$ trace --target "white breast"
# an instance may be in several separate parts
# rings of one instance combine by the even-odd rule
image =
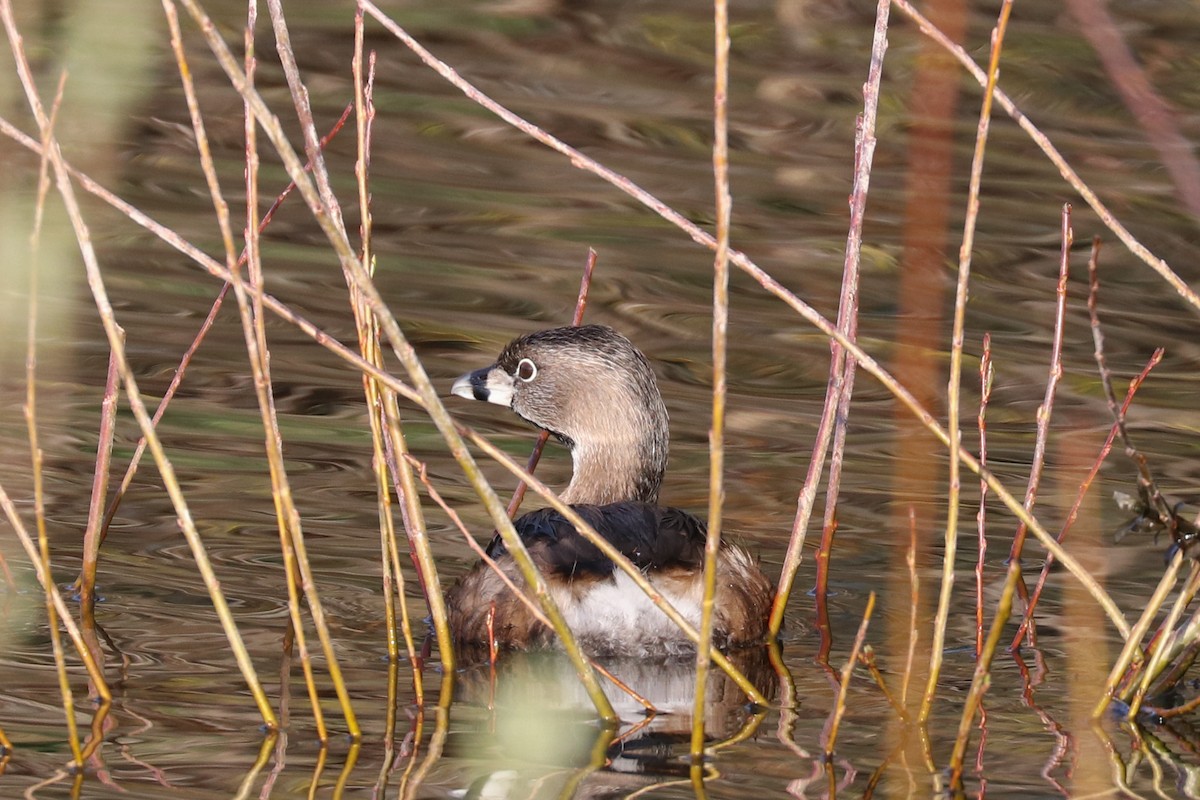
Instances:
[[[578,598],[567,588],[555,587],[552,592],[569,625],[585,650],[616,655],[644,656],[681,653],[694,649],[693,644],[623,571],[615,570],[612,581],[601,581]],[[655,587],[694,627],[700,626],[701,581],[690,582],[692,589],[683,594],[669,590],[648,576]]]

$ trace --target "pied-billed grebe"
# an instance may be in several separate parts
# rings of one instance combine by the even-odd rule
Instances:
[[[645,357],[628,339],[607,326],[589,325],[545,330],[520,337],[507,344],[494,364],[460,377],[451,388],[456,395],[509,407],[523,418],[554,435],[570,449],[573,459],[573,477],[560,497],[645,573],[653,585],[694,625],[699,625],[705,526],[685,511],[657,504],[668,455],[668,417],[655,377]],[[556,511],[547,507],[521,516],[514,524],[574,633],[587,651],[600,655],[647,655],[685,652],[694,646],[623,572],[583,537]],[[457,642],[478,644],[488,642],[488,616],[495,607],[492,628],[496,641],[505,648],[547,645],[553,638],[485,563],[479,563],[448,592],[449,621]],[[745,549],[722,541],[718,561],[714,640],[722,646],[754,642],[763,639],[772,587]],[[486,550],[517,583],[521,581],[498,535]]]

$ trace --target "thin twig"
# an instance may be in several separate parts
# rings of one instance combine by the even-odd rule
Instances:
[[[981,481],[979,508],[977,512],[978,550],[975,573],[976,581],[976,659],[982,652],[984,641],[984,569],[986,561],[987,544],[986,529],[986,504],[988,488],[986,482]],[[982,342],[982,354],[979,367],[981,388],[979,410],[977,419],[980,443],[979,460],[981,465],[987,466],[987,439],[986,412],[992,389],[994,373],[991,357],[991,340],[990,333],[985,333]]]
[[[950,785],[957,788],[961,785],[963,765],[971,728],[976,713],[981,708],[983,696],[990,684],[990,669],[1005,625],[1010,614],[1017,584],[1020,580],[1020,567],[1016,561],[1010,561],[1007,576],[984,649],[977,659],[971,685],[964,703],[954,747],[950,761],[951,778]]]
[[[838,328],[851,342],[856,339],[858,319],[859,275],[863,228],[870,175],[876,143],[875,130],[884,55],[887,48],[887,32],[890,4],[887,0],[879,0],[868,79],[864,85],[864,111],[856,124],[855,177],[850,200],[850,223],[847,241],[838,316]],[[836,403],[821,541],[816,560],[816,592],[819,624],[823,631],[828,631],[828,578],[831,553],[837,528],[837,508],[856,363],[854,359],[846,357],[844,349],[836,342],[831,344],[832,356],[830,390],[826,401]],[[830,636],[823,637],[823,658],[827,655]]]
[[[26,373],[26,400],[23,408],[31,457],[31,470],[33,485],[33,507],[42,569],[48,576],[51,572],[51,559],[45,512],[43,454],[39,442],[37,415],[37,382],[38,256],[40,252],[41,223],[49,184],[48,175],[49,158],[43,156],[39,169],[39,180],[34,225],[30,235],[31,262],[27,328]],[[43,589],[56,676],[67,729],[68,744],[72,755],[72,768],[82,772],[85,762],[77,725],[74,697],[67,670],[58,617],[48,584]],[[60,75],[49,118],[43,127],[42,135],[43,149],[51,139],[61,103],[67,76],[64,71]],[[103,439],[99,442],[97,474],[105,447]],[[100,654],[93,651],[92,656],[100,663]]]
[[[845,714],[847,698],[854,668],[859,659],[876,601],[875,591],[871,591],[869,595],[864,613],[850,652],[840,674],[839,689],[831,716],[824,737],[824,752],[827,764],[831,761],[834,753],[841,721]]]
[[[1051,363],[1043,401],[1037,411],[1037,432],[1025,499],[1025,508],[1032,513],[1036,501],[1043,469],[1050,422],[1057,387],[1062,375],[1062,346],[1065,323],[1066,290],[1069,273],[1069,259],[1073,241],[1073,234],[1071,226],[1071,205],[1063,204],[1061,218],[1061,240],[1059,276],[1056,288],[1055,322],[1052,338]],[[1023,524],[1019,525],[1010,550],[1009,559],[1020,560],[1027,529]]]

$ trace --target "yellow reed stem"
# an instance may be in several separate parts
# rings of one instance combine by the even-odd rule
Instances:
[[[709,453],[710,457],[708,517],[704,550],[703,591],[696,657],[696,672],[690,747],[692,778],[699,780],[702,772],[705,741],[705,717],[711,646],[714,623],[714,603],[717,585],[717,558],[720,545],[724,489],[724,430],[727,387],[726,376],[728,323],[729,243],[732,200],[729,184],[728,119],[727,112],[728,88],[728,63],[730,44],[727,0],[714,0],[714,141],[712,153],[715,193],[717,250],[714,263],[712,337],[713,376],[711,426],[709,433]]]
[[[382,504],[387,506],[381,534],[386,540],[382,557],[386,577],[389,571],[398,589],[396,595],[401,607],[402,634],[411,660],[416,663],[414,636],[403,588],[404,578],[398,556],[399,549],[390,510],[391,502],[387,476],[385,432],[393,454],[402,506],[402,517],[411,547],[416,556],[439,645],[439,655],[443,671],[454,671],[455,654],[439,582],[427,583],[424,576],[437,571],[411,467],[404,458],[407,448],[395,393],[364,374],[372,415],[372,437],[379,465],[377,469]],[[371,250],[371,216],[369,187],[371,128],[375,113],[373,101],[374,56],[364,79],[363,70],[363,9],[357,8],[355,18],[355,50],[352,65],[355,81],[356,135],[358,154],[355,166],[360,209],[362,248],[360,259],[374,277],[375,260]],[[382,353],[379,337],[379,324],[369,305],[361,296],[351,277],[347,274],[360,333],[360,348],[369,361],[382,367]],[[391,597],[385,601],[385,613],[389,613],[389,653],[396,654],[395,613]],[[423,700],[423,679],[419,671],[414,671],[414,684],[419,704]]]
[[[31,456],[35,524],[42,569],[46,575],[51,575],[51,559],[45,518],[43,456],[39,443],[37,419],[37,373],[38,261],[41,226],[46,195],[49,187],[48,172],[48,161],[44,155],[40,162],[38,189],[34,223],[30,236],[31,259],[27,329],[26,377],[26,399],[24,413]],[[44,587],[48,626],[61,700],[68,731],[68,743],[73,757],[72,762],[76,770],[83,771],[84,761],[77,724],[73,693],[67,671],[57,613],[47,583]],[[51,135],[61,101],[66,76],[64,72],[60,77],[50,117],[42,132],[43,147]]]
[[[1011,0],[1005,0],[993,35],[987,83],[981,107],[971,171],[964,232],[960,249],[951,345],[947,403],[947,425],[948,445],[952,454],[961,450],[961,431],[959,422],[961,382],[966,306],[976,221],[978,216],[981,181],[996,79],[1004,37],[1012,5]],[[961,486],[960,459],[951,457],[950,461],[942,578],[931,644],[927,683],[918,719],[924,725],[931,714],[943,659],[945,636],[953,590]]]
[[[824,745],[826,763],[832,762],[841,721],[845,714],[847,697],[854,668],[859,659],[876,601],[876,593],[872,591],[869,595],[866,607],[850,652],[840,674],[839,686],[834,708],[830,721],[827,738]]]
[[[1161,633],[1153,645],[1149,658],[1143,667],[1140,679],[1130,701],[1127,715],[1131,720],[1136,718],[1152,682],[1160,674],[1167,662],[1176,636],[1176,627],[1188,605],[1195,595],[1200,574],[1200,562],[1192,561],[1187,581],[1165,619],[1160,626]]]
[[[950,764],[951,775],[950,786],[960,789],[966,749],[970,736],[971,727],[982,702],[983,696],[990,684],[990,669],[1006,624],[1011,613],[1012,603],[1021,575],[1019,563],[1014,560],[1009,563],[1008,573],[991,627],[983,649],[977,658],[971,685],[964,703]]]

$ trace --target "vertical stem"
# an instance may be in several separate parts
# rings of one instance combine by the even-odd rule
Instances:
[[[980,481],[980,501],[977,516],[978,550],[975,574],[976,578],[976,655],[977,659],[983,651],[984,642],[984,571],[987,548],[986,527],[986,504],[988,489],[986,482]],[[984,333],[980,366],[981,395],[977,421],[978,425],[980,447],[979,462],[982,468],[987,466],[987,441],[986,412],[992,389],[994,373],[991,358],[991,342],[990,333]]]
[[[992,105],[1001,49],[1013,0],[1005,0],[993,35],[987,82],[982,103],[972,164],[964,232],[959,257],[959,272],[956,290],[947,403],[947,432],[950,455],[947,516],[944,546],[942,581],[930,650],[929,674],[919,717],[921,724],[926,723],[931,712],[943,658],[943,648],[954,579],[954,567],[957,545],[957,532],[961,485],[960,464],[961,429],[959,419],[960,384],[967,294],[976,221],[978,216],[981,180]]]
[[[704,547],[703,590],[696,663],[695,691],[691,735],[692,781],[702,780],[705,733],[705,714],[716,587],[717,556],[720,544],[723,503],[724,435],[727,354],[729,265],[728,260],[732,200],[729,186],[728,141],[728,80],[730,43],[727,0],[714,0],[715,46],[714,121],[713,165],[715,189],[717,247],[714,265],[712,339],[713,370],[712,413],[709,441],[710,460],[708,522]]]

